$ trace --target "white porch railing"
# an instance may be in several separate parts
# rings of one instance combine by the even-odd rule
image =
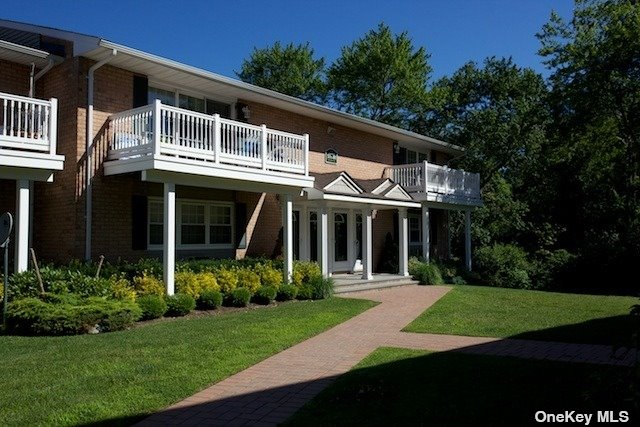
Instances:
[[[263,170],[282,172],[308,176],[308,162],[309,140],[308,135],[300,135],[268,129],[265,125],[257,126],[222,118],[218,115],[209,115],[162,104],[157,100],[154,104],[115,114],[110,117],[110,148],[108,156],[109,160],[127,159],[151,154],[172,156],[217,164],[224,164]]]
[[[43,152],[56,155],[57,127],[57,99],[43,100],[4,93],[0,92],[0,149],[7,148],[14,150]]]
[[[480,178],[479,174],[432,164],[425,161],[421,163],[391,166],[386,169],[385,176],[400,184],[409,192],[424,193],[433,193],[475,200],[481,200],[480,189]]]

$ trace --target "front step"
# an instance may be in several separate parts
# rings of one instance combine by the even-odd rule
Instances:
[[[350,284],[334,285],[334,294],[340,294],[344,293],[361,291],[394,287],[398,286],[417,285],[419,282],[410,278],[404,278],[400,279],[395,279],[375,281],[363,281],[363,283],[357,284]]]

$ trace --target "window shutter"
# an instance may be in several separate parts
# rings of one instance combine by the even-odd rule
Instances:
[[[235,203],[235,237],[236,247],[239,249],[245,249],[247,246],[246,238],[247,216],[247,205],[244,203]]]
[[[134,75],[133,80],[133,108],[144,106],[148,104],[148,80],[146,76]]]
[[[147,250],[147,196],[134,195],[132,198],[132,250]]]

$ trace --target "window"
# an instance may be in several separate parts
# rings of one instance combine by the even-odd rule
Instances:
[[[153,103],[158,98],[163,104],[172,106],[175,105],[175,94],[174,92],[149,86],[148,91],[148,102],[149,104]]]
[[[163,202],[155,201],[149,201],[148,205],[149,215],[149,232],[148,234],[149,238],[148,245],[163,245],[163,219],[164,209]]]
[[[210,242],[212,244],[230,244],[232,241],[232,237],[231,206],[218,206],[214,205],[210,207],[210,220],[209,224]]]
[[[421,243],[421,230],[420,217],[417,215],[408,215],[409,229],[409,243]]]
[[[177,231],[176,240],[178,249],[205,249],[209,247],[231,247],[234,241],[233,208],[233,203],[190,200],[177,200],[176,205],[176,225]],[[164,204],[161,199],[151,199],[148,203],[148,246],[152,249],[156,249],[163,244],[163,236]]]
[[[206,102],[206,114],[219,114],[221,117],[229,119],[231,118],[231,106],[228,104],[207,99]]]
[[[206,244],[205,205],[201,204],[181,203],[181,215],[180,219],[181,235],[180,243],[183,245],[187,245]]]
[[[406,152],[406,160],[407,164],[421,163],[421,162],[429,160],[428,159],[428,154],[407,149]]]
[[[189,110],[204,113],[205,111],[205,103],[204,99],[202,99],[186,95],[180,94],[179,97],[179,107]]]

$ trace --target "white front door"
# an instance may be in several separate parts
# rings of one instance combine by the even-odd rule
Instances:
[[[349,262],[350,257],[349,255],[352,248],[352,243],[349,238],[349,229],[350,223],[349,218],[350,216],[347,211],[333,211],[332,215],[333,223],[333,265],[332,272],[340,272],[351,271],[352,267]]]

